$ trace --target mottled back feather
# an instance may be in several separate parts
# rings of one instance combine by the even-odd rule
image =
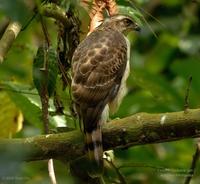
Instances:
[[[139,30],[138,25],[127,16],[120,15],[116,15],[104,21],[101,26],[84,39],[77,48],[72,59],[72,93],[77,113],[78,113],[79,119],[83,124],[87,154],[90,160],[90,166],[88,172],[91,177],[98,177],[102,174],[103,168],[103,150],[102,141],[101,124],[106,121],[105,115],[107,116],[107,110],[109,106],[112,113],[117,109],[121,101],[125,94],[126,88],[125,83],[129,73],[129,44],[123,33],[132,29]]]
[[[95,127],[96,125],[95,123],[98,121],[105,106],[108,103],[114,98],[117,93],[124,71],[126,67],[127,55],[127,45],[123,34],[110,28],[108,29],[103,29],[97,30],[92,33],[79,45],[74,54],[73,59],[73,63],[72,74],[73,78],[72,89],[74,100],[78,107],[80,115],[82,119],[84,126],[84,130],[86,131]],[[89,118],[90,122],[86,122]]]

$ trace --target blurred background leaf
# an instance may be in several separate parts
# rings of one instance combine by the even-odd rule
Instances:
[[[52,96],[55,90],[57,77],[58,73],[57,58],[56,50],[51,47],[47,49],[49,50],[45,53],[45,48],[43,47],[39,47],[35,58],[33,64],[33,81],[37,89],[39,94],[43,93],[42,92],[42,85],[43,87],[45,83],[47,83],[48,95],[50,97]],[[44,72],[45,62],[47,62],[47,78]]]
[[[23,113],[24,116],[28,123],[29,123],[35,126],[36,127],[41,129],[43,124],[42,125],[41,114],[41,110],[38,106],[38,105],[33,102],[35,101],[33,101],[24,94],[31,92],[27,87],[23,86],[13,83],[4,83],[3,86],[4,89],[6,89],[8,94],[13,101],[16,105]],[[37,93],[34,94],[37,95]]]
[[[190,108],[196,108],[200,107],[199,95],[200,93],[200,23],[199,19],[200,15],[200,1],[172,0],[138,0],[132,1],[116,0],[122,12],[132,15],[142,26],[142,30],[140,34],[130,33],[128,37],[131,43],[131,73],[128,80],[128,93],[123,102],[118,112],[113,118],[119,117],[121,118],[139,112],[147,112],[154,113],[179,111],[184,109],[184,100],[189,78],[191,75],[193,79],[190,90],[189,101]],[[15,42],[9,52],[4,62],[0,67],[0,94],[6,94],[1,101],[1,106],[10,107],[21,111],[24,117],[23,128],[16,134],[11,133],[15,137],[25,137],[39,134],[42,132],[41,111],[41,105],[38,93],[33,84],[32,71],[33,61],[39,46],[43,42],[44,38],[39,20],[36,16],[25,30],[21,31]],[[114,161],[117,166],[124,166],[120,170],[126,179],[128,183],[147,184],[151,183],[158,184],[170,184],[183,183],[188,168],[192,159],[192,155],[195,150],[195,146],[196,140],[191,139],[167,143],[134,147],[126,150],[117,149],[114,153]],[[70,116],[71,104],[70,92],[67,88],[63,88],[63,84],[60,75],[57,76],[55,87],[57,98],[62,102],[63,114],[55,114],[54,96],[51,97],[49,106],[51,127],[60,126],[75,127],[74,119]],[[0,24],[7,17],[13,20],[20,21],[23,25],[31,18],[34,13],[30,13],[30,9],[36,5],[40,5],[40,1],[5,0],[0,2]],[[6,172],[12,175],[15,170],[19,171],[18,175],[24,177],[24,183],[32,184],[39,183],[49,183],[46,162],[31,162],[15,167],[18,169],[9,170],[10,164]],[[81,38],[85,37],[88,31],[89,17],[84,9],[80,7],[78,1],[59,0],[58,3],[68,11],[72,2],[73,10],[79,17],[81,21]],[[58,183],[73,183],[68,166],[56,161],[55,167]],[[51,18],[44,18],[53,46],[57,46],[57,25]],[[200,179],[200,167],[199,163],[191,184],[198,184]],[[112,170],[105,179],[111,184],[110,180],[118,180],[116,173]],[[0,117],[0,119],[11,119],[15,111],[11,110],[13,112]],[[5,160],[0,159],[2,165],[0,172],[1,173],[5,167],[9,159]],[[16,154],[16,161],[19,156],[14,151],[12,156]],[[1,137],[3,136],[2,130],[0,131]],[[1,114],[4,108],[0,108]],[[11,125],[12,128],[16,127]]]
[[[13,102],[9,97],[7,93],[5,92],[0,91],[0,138],[11,138],[13,134],[14,134],[21,130],[23,126],[23,116],[21,112],[16,106]]]
[[[8,16],[11,20],[20,22],[22,25],[27,22],[30,17],[31,19],[31,12],[28,6],[26,5],[24,0],[2,0],[0,4],[0,11]]]

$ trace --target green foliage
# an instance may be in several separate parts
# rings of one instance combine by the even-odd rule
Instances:
[[[0,138],[11,138],[12,136],[12,134],[14,134],[22,129],[22,126],[23,118],[22,114],[13,102],[9,97],[6,92],[2,91],[0,93],[0,106],[2,106],[5,108],[1,108],[0,111]],[[6,108],[6,112],[5,110]]]
[[[35,58],[33,64],[33,79],[35,86],[37,89],[39,94],[41,94],[43,89],[43,86],[47,85],[48,93],[48,95],[50,98],[53,94],[55,90],[57,76],[58,74],[57,55],[55,49],[51,48],[51,47],[46,50],[45,49],[44,47],[39,47]]]
[[[189,98],[189,107],[194,108],[199,107],[200,82],[200,31],[199,14],[200,10],[199,1],[163,0],[140,0],[132,1],[116,0],[119,5],[120,12],[132,16],[138,23],[142,25],[142,30],[140,34],[130,33],[129,38],[132,46],[131,51],[131,73],[128,80],[128,93],[123,102],[118,112],[113,118],[120,117],[124,117],[139,112],[150,112],[154,113],[183,110],[184,106],[184,100],[189,78],[192,75],[192,81]],[[37,53],[38,45],[42,45],[44,41],[44,37],[38,17],[36,16],[26,29],[20,33],[14,44],[10,50],[4,63],[0,65],[0,90],[7,93],[11,101],[15,104],[16,108],[22,112],[24,117],[23,128],[15,137],[22,137],[35,134],[35,127],[42,131],[40,94],[43,86],[47,84],[48,92],[51,97],[49,104],[50,118],[50,122],[52,126],[61,126],[74,127],[74,120],[70,114],[71,108],[71,101],[70,92],[63,82],[63,73],[59,73],[57,63],[57,50],[50,48],[48,53],[41,47]],[[114,162],[117,167],[121,165],[120,171],[128,183],[145,183],[164,184],[183,183],[186,176],[185,170],[189,168],[193,152],[195,151],[194,140],[185,140],[176,142],[135,147],[125,150],[116,150],[114,154]],[[31,1],[13,0],[5,0],[0,2],[0,24],[4,17],[9,17],[13,20],[20,21],[24,26],[34,13],[31,14],[27,6],[31,6]],[[35,162],[33,163],[26,163],[22,166],[16,167],[19,175],[28,178],[26,182],[30,184],[37,183],[48,183],[46,163]],[[82,25],[81,34],[81,38],[86,37],[89,20],[85,10],[81,8],[77,1],[60,0],[62,6],[66,11],[72,7],[76,9],[80,16]],[[60,36],[57,31],[57,26],[52,19],[43,17],[53,46],[57,46],[57,38]],[[55,167],[58,183],[73,183],[71,177],[60,162],[56,163]],[[113,168],[111,167],[105,178],[107,183],[118,182],[118,176]],[[41,70],[44,66],[46,55],[48,59],[48,74],[45,78]],[[15,173],[7,168],[3,173],[6,162],[0,158],[0,162],[4,164],[0,169],[0,173],[6,174]],[[198,183],[200,178],[200,167],[198,166],[193,180],[193,184]],[[2,113],[6,109],[3,104],[1,106]],[[37,6],[40,6],[40,1],[35,1]],[[68,47],[63,42],[61,48]],[[5,112],[6,115],[11,113]]]
[[[22,23],[22,24],[26,23],[31,16],[30,10],[28,9],[23,0],[3,0],[2,2],[1,0],[0,7],[0,11],[1,11],[9,17],[14,21],[18,21]]]
[[[26,93],[31,93],[31,91],[26,87],[20,84],[19,85],[12,83],[4,83],[3,85],[5,89],[6,89],[8,94],[13,101],[22,112],[25,118],[28,122],[36,127],[41,129],[42,127],[41,113],[41,109],[31,100],[32,99],[27,97],[29,96],[26,96]],[[35,94],[37,94],[36,92]]]
[[[141,26],[142,25],[141,18],[142,20],[142,15],[140,11],[136,9],[126,6],[118,6],[119,10],[119,13],[130,16],[131,17]]]

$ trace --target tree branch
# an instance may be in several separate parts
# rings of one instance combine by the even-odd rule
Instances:
[[[148,144],[153,143],[158,143],[178,140],[182,139],[200,137],[200,109],[188,109],[187,114],[183,111],[178,112],[164,113],[158,114],[140,113],[118,120],[113,120],[103,126],[103,142],[104,150],[114,149],[119,148],[124,148],[132,146]],[[83,136],[79,130],[76,130],[65,133],[54,134],[46,135],[42,135],[28,138],[8,139],[0,139],[0,153],[1,155],[5,154],[6,148],[8,147],[19,151],[23,153],[23,160],[30,161],[37,160],[41,160],[53,158],[58,159],[65,159],[65,161],[70,161],[78,158],[84,155],[84,140]]]
[[[0,41],[0,63],[3,62],[4,59],[8,51],[12,45],[13,41],[15,40],[21,29],[21,24],[18,22],[11,22],[8,26],[3,35]]]
[[[48,17],[50,17],[55,19],[59,21],[64,25],[68,27],[69,25],[69,21],[65,11],[61,8],[55,4],[51,3],[52,4],[47,4],[40,7],[40,13],[45,16]]]
[[[0,63],[2,63],[7,53],[11,47],[16,38],[21,30],[22,27],[20,23],[18,22],[11,22],[8,26],[3,35],[0,41]],[[68,26],[69,26],[69,22],[66,15],[66,12],[58,6],[52,3],[51,4],[47,4],[43,6],[41,6],[40,11],[41,14],[45,16],[53,18],[61,22],[62,22],[63,25]]]

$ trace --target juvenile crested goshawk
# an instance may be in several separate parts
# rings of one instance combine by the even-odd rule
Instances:
[[[95,177],[102,172],[103,164],[103,155],[102,140],[101,125],[108,119],[109,113],[114,113],[118,108],[126,92],[126,81],[129,74],[129,62],[130,48],[128,39],[125,36],[129,31],[134,30],[138,31],[140,28],[130,17],[123,15],[115,15],[106,20],[81,42],[75,51],[72,60],[72,93],[75,106],[80,121],[83,123],[85,138],[86,149],[90,160],[93,164],[97,166],[90,174]]]

